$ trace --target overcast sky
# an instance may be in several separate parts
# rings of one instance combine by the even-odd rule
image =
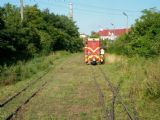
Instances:
[[[135,23],[135,19],[139,18],[141,16],[141,12],[142,10],[151,8],[155,7],[160,10],[160,0],[24,0],[25,5],[31,5],[38,4],[39,8],[42,9],[49,8],[50,12],[54,12],[56,14],[67,15],[68,17],[69,9],[69,3],[72,2],[73,4],[73,11],[74,15],[73,18],[79,28],[79,31],[82,33],[90,34],[91,31],[97,31],[101,29],[110,28],[108,29],[117,28],[125,28],[126,26],[126,16],[122,15],[124,11],[128,16],[129,26],[130,26]],[[10,3],[19,6],[19,0],[0,0],[0,6],[2,6],[6,3]]]

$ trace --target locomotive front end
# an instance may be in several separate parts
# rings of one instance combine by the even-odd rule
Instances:
[[[95,65],[99,63],[103,63],[104,59],[104,50],[102,50],[100,46],[101,46],[99,38],[88,38],[86,42],[84,50],[85,58],[85,62],[86,64],[90,64]]]

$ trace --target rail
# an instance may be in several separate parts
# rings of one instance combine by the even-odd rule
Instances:
[[[121,104],[124,111],[128,117],[129,120],[138,120],[138,113],[133,106],[133,112],[132,110],[128,108],[127,104],[124,102],[122,97],[120,93],[120,89],[121,83],[120,81],[116,87],[113,84],[106,75],[106,74],[102,69],[102,68],[98,66],[98,68],[103,77],[106,84],[107,88],[109,88],[112,94],[111,104],[111,108],[107,107],[105,103],[105,100],[104,95],[105,95],[102,91],[98,82],[97,81],[96,77],[95,76],[95,68],[97,68],[97,66],[94,66],[94,70],[92,66],[91,65],[92,69],[92,74],[95,85],[98,92],[99,100],[100,103],[102,107],[104,114],[104,118],[107,120],[113,120],[117,119],[115,117],[115,109],[117,101]],[[132,101],[133,103],[133,100]]]
[[[14,94],[16,95],[14,95],[5,100],[4,102],[0,103],[0,108],[4,107],[7,103],[11,102],[12,100],[18,96],[23,92],[28,89],[28,88],[34,84],[40,79],[44,77],[49,71],[49,69],[47,69],[46,72],[39,77],[28,85],[18,92]]]
[[[106,82],[107,87],[109,87],[113,95],[111,96],[113,96],[112,101],[112,118],[111,116],[112,120],[116,119],[115,118],[115,112],[114,114],[115,110],[114,112],[115,106],[115,102],[117,98],[118,100],[121,104],[123,107],[123,108],[127,115],[130,120],[138,120],[138,118],[139,117],[135,116],[135,112],[137,115],[137,112],[134,108],[134,111],[132,112],[134,115],[133,117],[129,110],[127,106],[123,101],[122,97],[119,93],[120,82],[118,85],[118,87],[114,87],[114,86],[106,75],[104,71],[103,72],[102,68],[98,67],[100,71],[104,77],[104,78]]]

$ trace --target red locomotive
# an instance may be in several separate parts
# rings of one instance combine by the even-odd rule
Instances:
[[[102,49],[101,46],[101,42],[99,38],[88,38],[85,43],[84,51],[85,57],[85,63],[88,64],[92,64],[94,65],[98,63],[103,64],[105,60],[104,51],[103,47]]]

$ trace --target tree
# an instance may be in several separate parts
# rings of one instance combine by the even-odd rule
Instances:
[[[82,45],[82,41],[83,40],[79,39],[79,34],[78,29],[74,22],[67,17],[62,15],[56,15],[53,13],[49,13],[49,11],[48,10],[42,11],[38,9],[37,5],[31,6],[25,6],[24,9],[24,17],[25,15],[23,22],[21,22],[20,16],[19,14],[20,8],[10,4],[7,4],[0,8],[0,43],[1,41],[0,48],[0,54],[1,58],[0,60],[0,64],[4,64],[7,63],[11,64],[19,60],[26,60],[38,54],[47,54],[53,51],[58,50],[65,50],[73,52],[77,52],[77,51],[81,50]]]
[[[99,38],[99,34],[96,32],[92,31],[91,34],[91,36],[89,37],[94,38]]]
[[[160,54],[160,17],[160,12],[153,8],[153,9],[143,11],[143,15],[139,18],[141,19],[136,20],[136,23],[132,26],[131,31],[127,34],[121,37],[116,41],[114,45],[116,46],[115,51],[120,54],[124,54],[130,56],[137,54],[140,56],[147,57],[152,57],[159,56]]]

